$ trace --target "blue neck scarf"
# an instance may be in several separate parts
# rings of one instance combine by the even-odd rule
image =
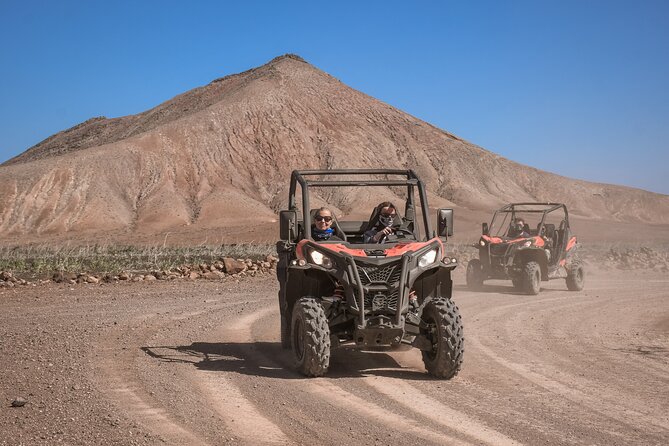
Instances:
[[[312,229],[312,235],[315,240],[326,240],[330,238],[334,233],[334,231],[331,227],[325,230],[319,230],[318,228],[314,227]]]

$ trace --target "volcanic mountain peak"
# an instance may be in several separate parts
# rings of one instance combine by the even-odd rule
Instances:
[[[196,88],[173,98],[151,109],[141,113],[117,118],[94,117],[49,137],[17,156],[7,161],[3,165],[18,164],[112,143],[135,136],[186,116],[200,112],[256,79],[267,78],[299,69],[307,67],[315,72],[325,75],[299,56],[292,54],[288,54],[274,58],[264,65],[243,72],[216,79],[205,86]]]
[[[231,227],[272,225],[277,210],[286,205],[288,177],[293,169],[372,168],[414,169],[426,183],[432,204],[489,211],[503,203],[515,201],[566,201],[572,214],[591,218],[669,223],[669,197],[629,188],[577,181],[517,164],[456,137],[347,86],[294,55],[284,55],[258,68],[222,78],[177,96],[145,112],[119,118],[94,118],[45,140],[0,167],[0,234],[20,236],[88,231],[92,234],[151,234],[168,232],[231,231]],[[392,197],[392,190],[381,190],[375,195],[336,194],[316,198],[343,214],[368,210],[379,197]]]

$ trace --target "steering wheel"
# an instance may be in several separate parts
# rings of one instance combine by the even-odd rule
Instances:
[[[409,230],[409,229],[401,227],[399,227],[394,229],[394,234],[397,235],[413,235],[413,231]]]

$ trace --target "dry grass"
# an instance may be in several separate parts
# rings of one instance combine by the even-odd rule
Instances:
[[[258,260],[276,252],[274,244],[232,244],[228,245],[183,247],[153,246],[146,247],[126,246],[91,246],[56,248],[46,246],[12,247],[0,248],[0,271],[11,271],[15,273],[42,276],[51,274],[58,271],[102,273],[114,274],[123,271],[144,271],[167,270],[183,265],[205,263],[210,263],[225,257]]]
[[[0,271],[9,271],[23,276],[44,277],[59,271],[117,274],[122,271],[145,272],[160,270],[170,270],[179,266],[213,262],[226,257],[257,260],[276,253],[274,244],[248,244],[205,245],[186,247],[152,246],[145,247],[131,246],[99,245],[55,248],[51,246],[0,247]],[[615,244],[603,244],[599,245],[579,245],[579,256],[587,263],[607,268],[628,269],[653,269],[665,271],[669,268],[669,245],[654,246]],[[465,266],[469,260],[478,256],[478,251],[470,244],[447,244],[447,255],[456,257],[461,265]]]

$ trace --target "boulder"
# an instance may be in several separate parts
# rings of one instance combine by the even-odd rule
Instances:
[[[223,261],[225,268],[225,272],[229,274],[237,274],[246,270],[247,266],[246,262],[238,260],[231,258],[224,258]]]

